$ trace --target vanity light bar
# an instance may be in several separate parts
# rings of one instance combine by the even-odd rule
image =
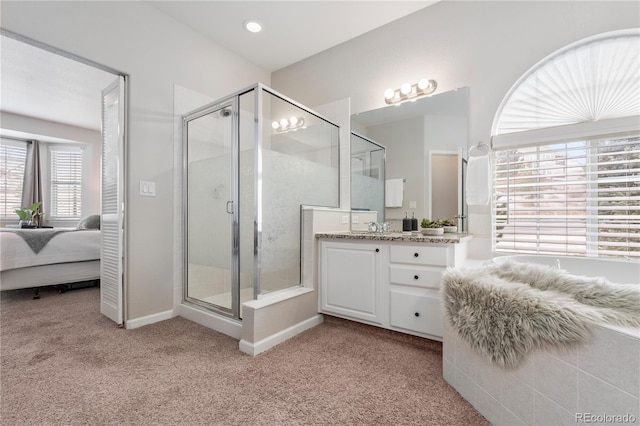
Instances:
[[[297,117],[293,116],[288,119],[284,118],[280,120],[274,120],[272,123],[272,128],[279,132],[284,132],[288,131],[295,130],[304,126],[304,119],[301,117]]]
[[[437,83],[435,80],[423,78],[416,83],[412,85],[405,83],[398,89],[386,89],[384,93],[385,101],[388,104],[392,104],[420,97],[421,96],[432,94],[437,89]]]

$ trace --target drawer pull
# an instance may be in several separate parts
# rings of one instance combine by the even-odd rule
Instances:
[[[418,275],[414,275],[414,279],[417,280],[419,279],[419,276]]]
[[[417,253],[418,252],[414,253],[414,257],[418,257],[420,255]]]
[[[379,247],[378,249],[377,247],[375,250],[376,253],[380,251]]]
[[[419,312],[416,312],[414,315],[417,317],[421,316],[420,315]]]

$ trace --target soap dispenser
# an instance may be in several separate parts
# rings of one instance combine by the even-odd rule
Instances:
[[[411,231],[413,232],[417,232],[418,230],[418,220],[419,219],[415,218],[415,214],[416,213],[412,212],[411,227]]]
[[[411,219],[408,218],[408,214],[409,213],[405,212],[405,218],[403,219],[402,228],[403,232],[411,232],[412,228],[412,226]]]

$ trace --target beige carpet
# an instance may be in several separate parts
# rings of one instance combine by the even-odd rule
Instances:
[[[31,291],[2,292],[0,319],[0,421],[2,425],[375,425],[484,425],[488,423],[441,378],[441,344],[337,320],[328,321],[256,357],[239,353],[236,340],[181,318],[176,318],[133,330],[119,329],[99,313],[99,289],[84,289],[62,294],[42,290],[40,300],[31,300]]]

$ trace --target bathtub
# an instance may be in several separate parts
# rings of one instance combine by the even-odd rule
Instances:
[[[570,351],[548,350],[532,353],[517,370],[505,370],[492,364],[488,360],[474,352],[448,325],[445,320],[443,340],[443,378],[494,425],[539,425],[614,424],[640,424],[640,329],[620,327],[604,324],[594,326],[590,342]],[[508,260],[527,263],[539,263],[563,269],[575,275],[592,276],[604,276],[613,282],[640,285],[640,261],[594,259],[550,256],[515,255],[494,258],[491,262],[499,263]]]
[[[499,263],[507,260],[525,263],[533,263],[542,264],[563,269],[572,274],[594,277],[599,276],[603,276],[613,283],[628,284],[636,284],[640,285],[640,262],[629,260],[611,260],[596,258],[573,257],[561,256],[512,255],[496,257],[491,262]]]

